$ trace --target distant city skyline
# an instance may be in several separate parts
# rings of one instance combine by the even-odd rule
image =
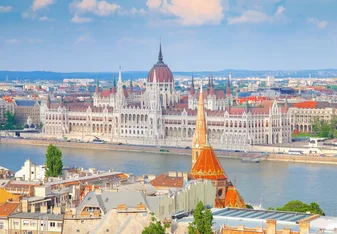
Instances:
[[[1,57],[0,70],[23,71],[86,72],[105,72],[118,70],[120,64],[125,71],[148,71],[157,60],[160,37],[162,42],[164,60],[173,71],[217,71],[227,69],[268,70],[291,70],[337,68],[337,18],[335,11],[337,4],[336,0],[206,0],[73,0],[69,1],[53,0],[1,0],[0,5],[0,51]]]

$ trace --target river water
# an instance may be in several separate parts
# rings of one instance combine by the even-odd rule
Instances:
[[[243,163],[239,160],[221,158],[220,161],[229,178],[237,187],[246,202],[259,204],[262,196],[262,205],[264,208],[281,206],[291,200],[297,199],[307,203],[314,202],[318,202],[327,215],[332,215],[337,216],[337,165],[304,164],[281,162],[262,162],[258,164],[250,163]],[[75,166],[87,168],[92,167],[103,170],[107,170],[112,168],[118,171],[132,173],[136,175],[151,174],[159,174],[170,171],[189,171],[191,167],[191,157],[171,154],[161,154],[129,152],[124,152],[104,150],[97,150],[73,148],[62,148],[64,165],[69,166]],[[40,146],[35,146],[0,144],[0,165],[10,169],[15,172],[20,169],[26,159],[29,158],[36,164],[43,164],[45,160],[46,147]]]

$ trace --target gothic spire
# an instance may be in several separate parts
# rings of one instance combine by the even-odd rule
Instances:
[[[163,58],[161,46],[161,42],[160,40],[160,45],[158,58],[158,62],[163,63]]]
[[[231,93],[230,88],[230,75],[228,75],[227,83],[226,94],[228,96],[230,96]]]
[[[96,79],[96,90],[95,91],[97,95],[99,92],[99,82],[97,78]]]
[[[192,74],[192,80],[190,90],[190,94],[193,96],[195,93],[194,81],[194,77]]]
[[[196,120],[196,127],[194,132],[192,150],[192,168],[205,145],[207,141],[206,137],[207,129],[205,117],[204,102],[204,97],[202,87],[202,82],[201,85],[199,96],[198,106]]]
[[[121,66],[119,66],[119,75],[118,82],[122,83],[122,77],[121,70]]]

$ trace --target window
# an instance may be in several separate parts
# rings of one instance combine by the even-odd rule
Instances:
[[[57,223],[57,227],[60,228],[62,228],[62,223]]]
[[[23,226],[29,226],[29,221],[28,220],[24,220],[23,222]]]
[[[56,227],[55,222],[50,222],[50,227],[55,227],[55,225]]]
[[[4,229],[4,223],[2,222],[0,222],[0,230],[3,229]]]
[[[36,226],[36,221],[31,221],[30,224],[33,228],[34,227]]]
[[[14,220],[13,223],[14,226],[18,226],[19,224],[19,220]]]

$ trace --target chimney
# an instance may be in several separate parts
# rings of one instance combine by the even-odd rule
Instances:
[[[310,232],[310,222],[304,221],[299,221],[299,226],[300,234],[306,234]]]
[[[290,234],[291,233],[291,229],[289,228],[283,228],[282,230],[282,234]]]
[[[267,231],[266,234],[276,234],[276,220],[266,220],[266,227]]]

